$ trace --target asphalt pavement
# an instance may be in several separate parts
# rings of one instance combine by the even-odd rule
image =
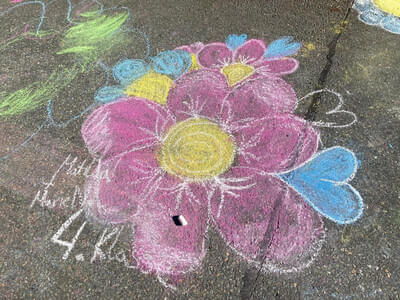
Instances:
[[[400,35],[394,32],[399,26],[370,21],[392,15],[394,21],[399,19],[394,1],[359,1],[331,0],[323,1],[259,0],[233,1],[185,0],[138,0],[80,1],[56,0],[50,1],[0,0],[0,299],[343,299],[400,299],[400,92]],[[130,189],[122,196],[115,191],[131,184],[125,177],[110,178],[116,186],[106,187],[109,179],[91,179],[101,163],[105,170],[112,151],[129,138],[129,132],[109,121],[101,132],[89,129],[105,121],[92,113],[110,107],[109,113],[117,112],[118,97],[127,93],[124,80],[132,82],[133,95],[161,103],[181,86],[192,84],[188,76],[216,66],[209,62],[222,52],[205,53],[208,44],[218,42],[232,55],[252,39],[263,40],[268,48],[260,59],[272,63],[263,68],[249,60],[239,62],[262,78],[278,78],[266,91],[275,97],[274,89],[283,89],[274,101],[289,98],[293,89],[296,99],[289,117],[310,129],[295,142],[312,157],[298,162],[294,171],[290,167],[263,172],[271,175],[284,192],[296,194],[297,208],[282,210],[285,199],[274,202],[273,212],[267,216],[268,208],[249,198],[240,198],[240,204],[225,203],[233,217],[221,223],[217,220],[224,211],[215,213],[211,202],[197,225],[207,224],[207,232],[193,228],[189,217],[188,234],[180,240],[166,227],[159,230],[167,236],[160,238],[146,218],[155,218],[163,226],[163,221],[148,203],[143,204],[148,215],[133,227],[127,216],[135,208],[123,206]],[[263,227],[263,238],[254,253],[250,250],[257,227],[253,227],[245,234],[240,230],[265,217],[272,225]],[[229,60],[220,69],[230,83],[229,89],[236,88],[236,76],[245,89],[247,77],[228,72]],[[273,74],[273,62],[280,58],[285,63],[294,58],[300,65]],[[144,70],[118,72],[117,64],[132,59]],[[145,89],[138,80],[157,80],[142,76],[161,76],[156,91]],[[115,207],[98,207],[103,187]],[[104,145],[104,161],[94,155],[92,140]],[[189,243],[198,236],[202,248],[179,248],[180,243]],[[283,214],[293,212],[297,221],[273,215],[278,206]],[[274,145],[285,152],[284,137],[272,136]],[[217,83],[211,79],[208,83],[210,100],[217,92]],[[377,8],[374,17],[359,17],[369,6]],[[307,150],[314,131],[319,133],[314,150]],[[271,197],[263,185],[255,188],[254,194]],[[176,52],[164,52],[197,42],[204,43]],[[256,109],[249,105],[241,109],[251,116]],[[237,156],[226,163],[236,166],[242,162]],[[275,50],[267,45],[287,36],[294,37],[275,43]],[[157,159],[167,173],[171,172],[158,154]],[[180,249],[174,257],[168,257],[174,246]],[[186,222],[173,217],[177,228]],[[246,53],[251,57],[255,51],[250,45]],[[251,204],[253,215],[243,213]],[[202,215],[189,209],[187,215]],[[190,199],[190,193],[186,194],[182,201]],[[199,185],[207,186],[208,178]],[[347,207],[342,201],[352,201]],[[290,175],[281,175],[290,169]]]

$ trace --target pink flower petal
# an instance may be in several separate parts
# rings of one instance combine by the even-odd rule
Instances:
[[[318,241],[322,238],[323,230],[321,218],[285,183],[276,178],[269,176],[265,177],[257,176],[246,180],[248,173],[239,168],[234,168],[222,179],[231,181],[231,193],[225,192],[230,190],[227,186],[216,190],[211,201],[213,217],[219,231],[228,244],[248,260],[260,263],[265,260],[264,267],[270,270],[283,271],[307,265],[309,255],[318,250]]]
[[[183,50],[190,53],[193,53],[191,47],[187,45],[182,46],[178,47],[174,50]]]
[[[99,153],[102,157],[107,157],[121,153],[125,151],[134,151],[137,149],[142,149],[151,146],[158,142],[157,135],[161,135],[164,129],[173,123],[172,118],[164,108],[153,102],[139,98],[131,97],[123,100],[102,106],[94,111],[86,120],[83,125],[81,130],[83,138],[90,152]]]
[[[258,74],[267,75],[284,75],[294,73],[297,69],[299,65],[299,63],[296,59],[292,58],[281,58],[283,59],[269,60],[265,60],[258,64],[256,71]]]
[[[202,66],[206,68],[219,68],[223,66],[225,62],[230,63],[232,62],[232,52],[227,47],[224,43],[218,43],[213,43],[205,45],[204,48],[200,50],[197,56],[198,60],[198,63]]]
[[[224,76],[220,72],[204,69],[200,69],[186,74],[176,81],[176,87],[171,90],[168,96],[167,105],[171,113],[174,114],[178,121],[194,116],[204,116],[212,119],[220,112],[222,100],[230,91]]]
[[[252,64],[262,58],[266,50],[265,43],[263,42],[265,41],[252,39],[247,41],[242,45],[235,50],[233,56],[235,62],[242,60],[243,60],[248,64]]]
[[[140,152],[131,152],[100,161],[98,166],[86,180],[85,191],[85,206],[89,215],[101,222],[113,223],[114,224],[132,222],[142,209],[143,203],[151,197],[155,186],[160,186],[162,181],[163,186],[172,186],[177,183],[168,175],[161,176],[157,161],[153,152],[144,150]]]
[[[282,264],[299,268],[307,265],[316,253],[320,249],[322,240],[324,236],[323,222],[321,216],[315,211],[292,189],[288,185],[287,193],[277,214],[276,226],[274,232],[269,242],[268,251],[265,252],[268,261],[275,265]]]
[[[318,132],[309,124],[305,120],[290,114],[278,114],[268,116],[261,120],[249,123],[235,132],[236,141],[238,152],[238,165],[258,169],[270,173],[276,173],[288,170],[300,165],[309,159],[316,151],[318,146],[319,136]]]
[[[188,187],[189,191],[185,189],[179,197],[176,193],[170,193],[160,192],[154,195],[154,201],[148,201],[141,215],[141,219],[137,223],[135,234],[135,239],[133,245],[133,255],[137,262],[137,264],[142,270],[156,273],[160,275],[179,275],[190,271],[199,266],[205,254],[204,243],[207,227],[208,213],[206,201],[205,205],[199,204],[201,200],[195,190],[192,194],[192,188]],[[173,218],[181,215],[180,220],[184,220],[188,224],[181,226],[177,226]]]
[[[196,54],[197,53],[204,47],[204,44],[200,42],[197,42],[190,45],[187,45],[181,46],[175,49],[179,50],[182,50],[187,51],[187,52]]]
[[[235,87],[224,101],[223,110],[223,119],[233,122],[240,122],[249,118],[257,118],[266,116],[268,113],[282,113],[291,112],[294,110],[296,102],[296,96],[292,87],[279,77],[264,76],[254,79],[250,79]]]

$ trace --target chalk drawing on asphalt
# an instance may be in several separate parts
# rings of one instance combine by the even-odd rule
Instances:
[[[400,34],[400,5],[399,1],[393,0],[356,0],[353,7],[359,12],[358,18],[363,22],[369,25],[372,25],[380,27],[388,31],[396,34]]]
[[[321,90],[317,90],[309,93],[305,96],[301,98],[297,101],[297,105],[308,98],[313,96],[317,94],[326,93],[336,96],[338,103],[333,109],[325,113],[327,115],[345,115],[350,116],[351,120],[346,123],[338,123],[337,121],[333,122],[326,122],[321,120],[312,122],[312,125],[318,127],[342,128],[349,127],[356,123],[358,119],[355,113],[350,111],[344,110],[342,108],[344,104],[344,99],[341,94],[331,90],[327,89],[323,89]]]
[[[0,45],[0,50],[6,48],[22,38],[46,40],[53,37],[57,34],[63,36],[61,45],[57,55],[72,55],[76,62],[71,67],[57,67],[44,82],[35,82],[26,87],[10,93],[0,92],[0,118],[20,115],[47,105],[47,119],[29,136],[18,145],[11,148],[9,152],[0,156],[0,161],[5,160],[25,146],[45,127],[65,127],[82,116],[95,106],[96,102],[92,101],[83,111],[64,122],[56,122],[53,117],[53,99],[57,97],[60,91],[73,82],[79,74],[83,73],[87,74],[98,66],[104,67],[99,58],[111,55],[112,49],[125,41],[132,32],[145,42],[146,48],[145,58],[149,57],[150,47],[147,36],[140,29],[124,27],[130,16],[128,9],[124,7],[106,8],[98,1],[82,1],[74,7],[70,0],[66,1],[68,7],[66,17],[69,24],[63,31],[54,34],[41,30],[45,17],[47,7],[58,0],[54,0],[47,3],[40,1],[27,1],[19,3],[0,13],[0,17],[5,16],[19,8],[32,5],[40,6],[42,10],[35,33],[28,32],[30,24],[23,24],[24,28],[7,39],[5,43]],[[80,17],[80,23],[72,19],[72,11],[75,10],[74,17]],[[86,11],[96,6],[98,10]],[[2,78],[6,78],[7,74],[1,74]]]
[[[329,90],[315,91],[298,101],[292,87],[281,77],[296,70],[299,62],[286,56],[297,53],[300,46],[289,37],[279,39],[267,46],[260,40],[248,40],[246,35],[230,35],[225,43],[195,44],[160,53],[149,61],[130,59],[121,61],[112,68],[113,79],[119,84],[102,86],[96,93],[95,100],[102,105],[93,111],[83,124],[82,135],[90,153],[99,159],[99,165],[86,180],[84,208],[88,216],[106,224],[127,224],[135,227],[135,236],[132,242],[132,254],[140,271],[155,273],[160,278],[167,276],[181,276],[199,267],[206,253],[204,245],[209,225],[214,226],[232,249],[250,263],[272,272],[294,272],[310,265],[320,249],[324,236],[322,216],[340,224],[353,223],[362,215],[363,203],[360,194],[349,184],[357,171],[357,160],[351,151],[342,147],[334,147],[318,152],[319,133],[315,126],[346,127],[357,121],[354,113],[342,110],[343,100],[340,94]],[[351,115],[353,119],[349,124],[323,123],[311,123],[293,114],[298,102],[314,94],[328,92],[338,97],[339,103],[329,114],[342,113]],[[185,226],[176,226],[175,216],[184,216]],[[109,178],[101,179],[96,175],[107,171]]]
[[[36,195],[31,203],[30,208],[40,207],[52,210],[61,210],[72,213],[65,220],[58,230],[52,235],[51,242],[62,247],[62,260],[70,259],[71,255],[79,262],[87,261],[91,263],[103,263],[116,261],[128,269],[136,269],[134,258],[130,257],[129,250],[121,241],[120,236],[123,231],[127,234],[132,231],[130,227],[123,226],[108,226],[101,230],[100,235],[97,229],[93,226],[91,220],[85,217],[82,210],[84,199],[84,193],[80,184],[75,185],[70,195],[58,196],[58,184],[59,180],[72,180],[76,182],[76,178],[87,178],[91,176],[91,171],[95,170],[99,162],[97,159],[84,159],[83,161],[76,157],[68,155],[47,181],[43,183],[43,187],[37,191]],[[93,248],[73,253],[74,249],[82,245],[81,233],[85,230],[90,231],[93,236],[98,235],[97,239],[93,244]],[[71,230],[74,236],[69,240],[65,240],[64,236],[71,234]],[[104,179],[108,178],[107,173],[97,175]],[[80,227],[75,230],[70,228],[76,225]]]
[[[79,209],[66,220],[52,237],[52,242],[66,248],[62,258],[69,258],[82,232],[92,219],[109,226],[101,234],[90,262],[107,259],[101,245],[114,238],[112,249],[124,227],[132,231],[131,258],[123,251],[116,259],[128,267],[155,274],[163,285],[173,288],[164,278],[179,278],[199,267],[206,254],[205,243],[209,226],[215,227],[229,247],[251,264],[267,272],[295,272],[309,266],[318,254],[325,236],[323,217],[340,224],[353,223],[362,215],[363,203],[360,194],[349,182],[354,178],[358,165],[354,154],[341,146],[318,151],[319,133],[316,127],[347,127],[357,121],[356,114],[343,110],[343,96],[330,90],[315,91],[298,100],[292,87],[282,77],[297,70],[299,63],[292,57],[302,46],[290,37],[282,37],[266,45],[263,40],[247,39],[247,35],[229,35],[226,41],[207,44],[197,43],[162,52],[151,58],[148,37],[139,30],[123,27],[130,15],[125,7],[105,9],[99,1],[85,2],[75,14],[80,16],[79,22],[72,19],[73,4],[66,0],[68,8],[66,16],[69,26],[61,34],[62,44],[56,55],[71,55],[76,62],[71,68],[57,68],[45,83],[38,82],[3,97],[0,103],[1,117],[19,115],[47,105],[47,118],[28,139],[0,159],[4,160],[25,145],[45,127],[62,127],[90,112],[80,131],[92,158],[77,166],[77,160],[68,157],[41,191],[37,193],[31,204],[49,208]],[[64,122],[54,121],[51,100],[80,73],[86,73],[99,64],[107,76],[105,84],[97,90],[91,103],[80,113]],[[340,102],[329,114],[347,114],[354,118],[345,125],[332,122],[309,122],[294,114],[297,104],[308,97],[323,92],[334,94]],[[113,47],[124,43],[131,32],[136,32],[146,43],[146,55],[140,59],[123,59],[111,68],[101,62],[100,57],[113,54]],[[47,6],[58,0],[47,3],[40,1],[22,1],[1,14],[1,18],[19,7],[32,4],[42,8],[34,34],[29,33],[30,24],[25,24],[1,47],[7,47],[20,38],[51,39],[55,34],[42,31]],[[51,198],[49,194],[60,171],[69,166],[70,176],[83,175],[86,182],[84,187],[76,186],[71,197]],[[70,242],[63,240],[63,233],[81,217],[86,217]],[[82,262],[86,257],[81,253],[73,253],[76,261]],[[84,11],[95,4],[99,10]]]

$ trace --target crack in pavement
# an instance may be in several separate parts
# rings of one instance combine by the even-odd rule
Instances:
[[[320,90],[325,88],[328,76],[331,70],[333,63],[333,59],[336,53],[336,48],[339,40],[346,28],[348,24],[348,20],[351,11],[354,4],[355,0],[352,0],[345,13],[343,20],[341,21],[339,30],[328,44],[328,53],[326,57],[327,61],[324,68],[321,72],[314,90]],[[243,284],[240,293],[240,298],[243,300],[251,299],[252,298],[257,285],[258,280],[266,257],[262,257],[261,264],[258,270],[254,271],[251,267],[248,267],[245,272],[242,279]],[[310,105],[305,115],[305,119],[310,121],[314,121],[316,114],[321,102],[321,93],[316,93],[313,97]],[[268,227],[266,236],[268,237],[264,239],[262,244],[266,244],[265,240],[269,241],[270,231]],[[281,205],[277,205],[276,210],[279,206]]]
[[[280,194],[274,205],[274,207],[271,213],[270,219],[263,239],[260,243],[260,252],[256,258],[261,262],[260,267],[254,277],[252,270],[247,269],[243,277],[243,281],[244,283],[240,292],[241,299],[251,299],[255,290],[256,284],[261,273],[262,268],[267,258],[267,252],[270,247],[272,240],[273,236],[273,232],[277,217],[278,218],[277,227],[279,227],[279,210],[282,205],[282,199],[287,190],[285,188]],[[245,281],[249,282],[254,281],[253,289],[251,285],[246,285]]]
[[[355,0],[352,0],[340,25],[340,29],[329,43],[328,46],[328,53],[326,57],[327,61],[324,68],[320,74],[319,78],[314,90],[321,90],[325,88],[328,76],[331,70],[333,63],[333,59],[336,53],[337,44],[339,40],[346,28],[348,24],[348,18],[354,4]],[[312,97],[312,101],[305,115],[305,119],[311,121],[315,121],[316,114],[321,102],[321,93],[317,93]]]

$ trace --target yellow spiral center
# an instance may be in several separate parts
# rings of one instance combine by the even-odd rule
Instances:
[[[196,181],[206,180],[225,172],[233,163],[235,151],[233,139],[216,124],[204,118],[191,118],[174,125],[169,129],[165,137],[161,148],[157,154],[157,158],[160,165],[165,171],[171,174],[181,176]]]
[[[393,15],[400,17],[400,0],[374,0],[374,3],[382,10]]]

